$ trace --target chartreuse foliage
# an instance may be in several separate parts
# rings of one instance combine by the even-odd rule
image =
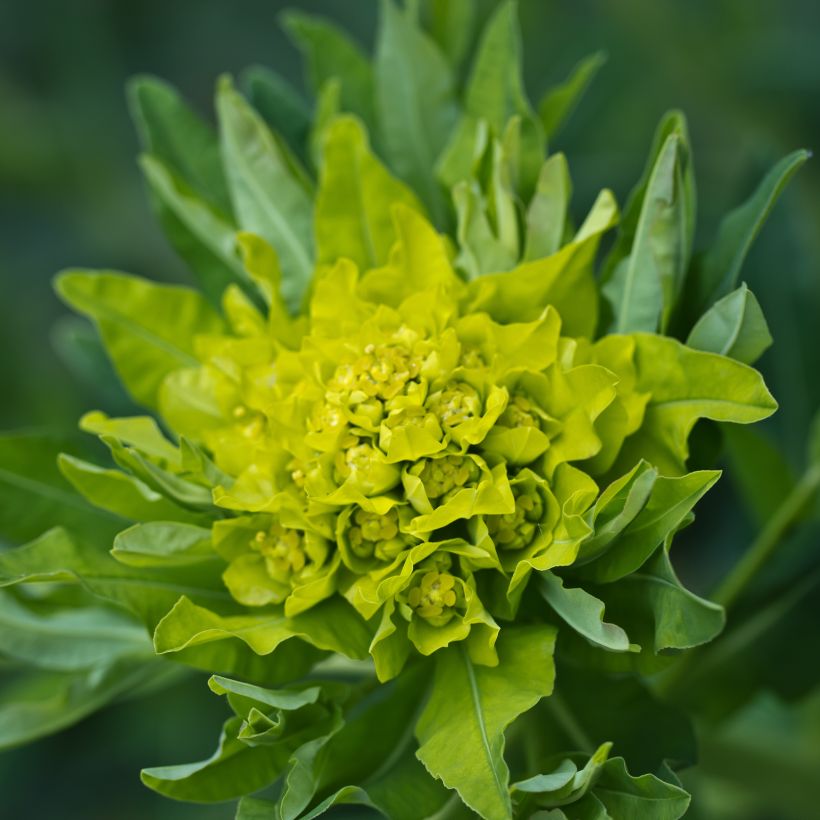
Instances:
[[[203,288],[171,287],[115,272],[67,271],[55,283],[62,300],[93,321],[124,386],[149,415],[120,418],[90,412],[80,422],[104,447],[91,457],[58,446],[27,436],[0,440],[4,538],[20,543],[37,535],[36,525],[65,525],[0,555],[0,654],[17,672],[0,696],[0,743],[10,745],[55,729],[183,664],[214,673],[209,687],[232,708],[213,755],[199,763],[144,769],[144,784],[173,799],[207,802],[240,799],[238,818],[310,818],[350,803],[398,820],[426,817],[678,818],[689,803],[671,768],[692,762],[691,732],[683,716],[652,698],[642,680],[722,632],[724,609],[684,588],[670,562],[673,540],[720,472],[689,465],[689,436],[699,419],[746,424],[768,417],[777,406],[752,364],[771,342],[760,307],[737,273],[749,243],[803,154],[786,159],[720,230],[715,248],[694,257],[695,191],[691,149],[683,115],[672,113],[662,121],[646,168],[621,217],[613,194],[605,189],[577,228],[570,215],[571,182],[566,158],[547,146],[602,62],[595,54],[534,107],[524,90],[515,4],[502,2],[472,45],[475,6],[468,2],[383,3],[373,59],[334,27],[299,12],[285,16],[285,26],[305,55],[315,109],[275,73],[255,68],[247,75],[250,102],[226,76],[217,82],[215,134],[164,82],[140,77],[129,93],[145,151],[141,163],[160,220]],[[599,273],[598,245],[620,219],[618,232]]]

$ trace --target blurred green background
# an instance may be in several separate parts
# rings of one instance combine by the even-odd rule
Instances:
[[[158,279],[185,281],[189,275],[164,241],[147,203],[135,159],[138,148],[122,92],[127,77],[139,72],[158,74],[176,84],[201,112],[210,115],[213,80],[224,71],[236,74],[251,63],[271,66],[302,88],[299,57],[276,23],[281,9],[294,6],[336,19],[366,45],[371,44],[378,16],[375,0],[281,2],[277,0],[216,1],[8,0],[0,5],[0,381],[0,428],[55,426],[69,429],[84,409],[128,410],[127,400],[114,382],[86,381],[59,340],[78,331],[50,290],[50,278],[61,267],[115,268]],[[812,0],[620,0],[616,3],[520,0],[527,83],[534,100],[586,54],[603,48],[610,59],[553,147],[567,153],[575,184],[573,211],[583,214],[601,187],[612,187],[621,203],[642,168],[655,125],[664,111],[677,106],[689,115],[699,193],[698,235],[703,245],[712,237],[719,217],[747,195],[770,165],[791,150],[820,142],[820,4]],[[119,818],[228,818],[231,809],[174,806],[140,787],[138,767],[206,757],[222,719],[222,706],[197,677],[177,684],[170,696],[117,705],[63,734],[0,757],[1,817],[109,818],[112,804]],[[782,408],[767,429],[797,471],[801,468],[808,426],[820,399],[820,167],[816,159],[801,171],[764,229],[742,273],[763,306],[776,343],[759,364]],[[755,529],[727,481],[703,504],[699,522],[675,553],[685,576],[703,589],[743,550]],[[735,815],[742,802],[703,782],[704,817],[778,818],[780,811],[760,803]],[[805,530],[790,550],[799,563],[817,541],[817,527]],[[813,721],[817,738],[818,704],[806,701],[800,722]],[[796,735],[769,734],[767,742],[792,744]],[[773,716],[764,703],[756,727]]]

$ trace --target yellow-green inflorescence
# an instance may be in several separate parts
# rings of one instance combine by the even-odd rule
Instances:
[[[202,366],[166,380],[162,410],[175,430],[204,442],[224,479],[214,494],[218,504],[234,514],[217,524],[214,543],[229,563],[223,578],[234,597],[245,606],[284,605],[285,614],[293,616],[334,595],[343,595],[373,626],[372,654],[381,678],[396,674],[412,650],[425,654],[462,639],[477,661],[492,663],[499,619],[515,613],[530,572],[571,564],[589,528],[585,518],[600,491],[594,479],[611,469],[623,440],[640,425],[646,398],[635,391],[632,339],[607,337],[601,344],[563,336],[559,312],[549,305],[524,322],[502,322],[481,308],[482,293],[455,274],[447,244],[416,211],[396,208],[398,241],[387,267],[361,273],[347,259],[318,270],[305,318],[290,320],[282,309],[272,310],[268,321],[234,288],[224,303],[234,333],[200,340]],[[501,590],[504,603],[478,595],[483,589]],[[264,253],[247,253],[258,269]]]

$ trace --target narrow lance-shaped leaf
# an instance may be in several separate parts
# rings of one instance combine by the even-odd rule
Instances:
[[[304,162],[308,161],[307,144],[311,121],[311,111],[305,99],[280,75],[262,66],[253,66],[242,74],[242,84],[246,89],[250,102],[272,129],[280,134],[293,152]]]
[[[605,52],[596,52],[580,61],[573,69],[565,81],[547,91],[538,106],[538,111],[547,139],[552,139],[577,106],[582,97],[607,58]]]
[[[222,150],[231,195],[240,227],[260,235],[274,247],[280,259],[283,274],[282,287],[285,300],[294,313],[299,307],[313,269],[312,206],[311,197],[291,168],[288,157],[261,118],[233,88],[229,78],[223,78],[218,85],[217,100]]]
[[[209,529],[180,522],[146,522],[131,527],[117,534],[110,553],[121,563],[133,566],[152,566],[163,567],[195,564],[217,559],[211,543],[211,534]]]
[[[377,41],[375,68],[376,90],[376,111],[380,140],[391,168],[419,194],[438,225],[445,219],[443,194],[434,176],[435,163],[447,139],[456,116],[453,79],[450,67],[434,42],[395,5],[394,0],[382,0],[380,26]]]
[[[430,4],[430,32],[456,72],[463,64],[471,45],[476,21],[476,6],[473,0],[433,0]]]
[[[729,213],[723,220],[713,243],[700,261],[691,279],[689,300],[692,304],[695,317],[716,299],[727,294],[736,286],[740,270],[750,247],[786,186],[796,172],[811,155],[808,151],[798,150],[784,158],[771,169],[748,200]]]
[[[131,112],[145,150],[156,157],[182,179],[204,199],[226,215],[231,215],[231,206],[215,133],[188,107],[174,88],[162,80],[148,76],[133,78],[129,85],[128,93]]]
[[[504,758],[504,729],[517,717],[552,692],[554,678],[553,653],[555,630],[548,626],[508,627],[498,640],[499,665],[495,667],[475,666],[463,646],[453,646],[437,654],[433,691],[417,724],[416,733],[420,746],[417,755],[432,775],[442,780],[446,786],[456,789],[464,802],[486,820],[507,820],[513,816],[508,787],[509,771]]]
[[[95,322],[107,351],[121,379],[137,401],[149,407],[156,407],[159,386],[168,373],[181,368],[195,366],[194,339],[198,334],[219,333],[224,329],[222,320],[197,291],[177,286],[162,285],[140,278],[113,272],[67,271],[57,277],[54,288],[67,304],[90,318]]]
[[[527,210],[524,261],[530,261],[551,255],[557,252],[563,243],[566,226],[568,206],[572,191],[572,187],[567,162],[563,153],[558,153],[548,158],[541,169],[535,191]]]
[[[339,80],[341,110],[355,114],[362,118],[369,130],[373,132],[375,123],[374,100],[375,93],[373,70],[367,58],[358,46],[340,29],[328,21],[296,11],[287,11],[282,18],[284,27],[304,54],[310,86],[317,96],[331,79]]]
[[[647,186],[637,227],[629,255],[623,258],[604,287],[603,292],[611,304],[614,316],[611,331],[616,332],[644,331],[653,332],[665,328],[676,302],[688,266],[691,238],[687,223],[687,205],[683,166],[688,161],[681,135],[673,133],[666,140],[660,152]]]
[[[346,257],[354,261],[362,271],[377,267],[387,262],[389,252],[396,238],[391,212],[393,203],[400,203],[417,210],[423,209],[412,191],[393,177],[369,149],[365,132],[356,119],[344,115],[332,122],[324,132],[320,180],[316,202],[315,231],[318,262],[333,263],[340,257]]]
[[[759,303],[744,282],[739,288],[716,302],[698,321],[689,334],[686,343],[689,347],[721,354],[748,364],[753,364],[772,343],[772,338]]]
[[[217,302],[227,284],[246,278],[235,249],[235,226],[226,217],[198,195],[188,184],[155,156],[146,154],[140,158],[140,163],[151,193],[159,220],[169,240],[179,255],[184,260],[211,300]]]

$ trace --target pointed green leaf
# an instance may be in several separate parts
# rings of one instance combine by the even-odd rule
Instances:
[[[693,300],[699,313],[715,300],[729,293],[736,285],[741,267],[750,247],[791,178],[810,156],[809,151],[799,150],[785,157],[771,169],[748,200],[726,215],[720,226],[715,240],[701,261],[693,277]]]
[[[697,502],[714,484],[720,476],[720,471],[699,471],[678,477],[658,477],[654,483],[649,499],[639,513],[615,540],[609,550],[596,560],[578,569],[581,576],[599,583],[610,583],[628,575],[642,566],[669,534],[675,532]]]
[[[602,601],[580,588],[565,587],[562,579],[550,571],[539,574],[538,587],[540,593],[560,617],[570,626],[592,643],[612,651],[626,652],[632,649],[628,635],[621,627],[604,621],[605,606]]]
[[[459,70],[466,58],[472,43],[476,20],[476,5],[474,0],[432,0],[430,4],[430,28],[431,34],[449,61],[455,72]]]
[[[687,346],[697,349],[709,351],[730,357],[747,364],[753,364],[772,343],[772,338],[759,303],[744,282],[739,288],[716,302],[698,321],[692,329],[686,341]]]
[[[96,507],[129,521],[181,521],[195,524],[207,522],[208,518],[202,514],[183,508],[154,490],[138,479],[119,470],[103,468],[91,463],[61,453],[58,463],[61,472],[79,494]]]
[[[224,605],[231,601],[217,574],[205,569],[194,572],[190,567],[182,571],[172,568],[126,567],[115,560],[106,552],[73,539],[62,529],[53,529],[29,544],[0,553],[0,587],[24,583],[79,582],[93,594],[125,607],[139,616],[151,629],[183,594],[197,601]]]
[[[245,71],[242,76],[242,85],[246,88],[250,102],[272,129],[281,135],[289,147],[303,162],[307,160],[307,143],[311,122],[311,112],[306,100],[282,76],[262,66],[253,66]]]
[[[283,25],[303,53],[307,64],[307,73],[311,88],[317,96],[330,80],[335,79],[340,83],[340,110],[357,114],[371,130],[375,124],[374,101],[374,85],[373,70],[367,58],[358,46],[339,28],[327,20],[295,11],[287,11],[283,17]]]
[[[203,198],[226,215],[232,212],[215,133],[185,103],[174,88],[162,80],[149,76],[135,77],[129,84],[128,93],[131,112],[145,151],[154,155]]]
[[[394,0],[382,0],[380,25],[377,41],[375,66],[376,114],[380,137],[389,165],[421,198],[437,223],[441,223],[444,217],[444,196],[434,176],[435,163],[448,138],[456,116],[453,79],[450,67],[434,42],[396,7]]]
[[[80,453],[84,449],[70,436],[32,432],[0,433],[0,538],[17,543],[24,542],[36,537],[45,529],[60,524],[92,542],[108,543],[117,531],[125,525],[126,521],[117,515],[95,508],[73,490],[57,466],[57,456],[65,449]]]
[[[284,298],[294,313],[298,308],[313,270],[312,206],[311,197],[291,168],[288,157],[261,118],[233,88],[229,78],[223,78],[218,85],[217,98],[222,153],[238,223],[242,229],[259,234],[275,248],[282,266]]]
[[[605,52],[596,52],[580,61],[573,69],[565,81],[551,89],[545,94],[538,106],[538,111],[547,139],[552,139],[556,133],[573,111],[607,58]]]
[[[633,242],[628,256],[621,261],[604,287],[603,292],[611,304],[614,314],[612,332],[648,331],[665,330],[677,300],[688,265],[692,239],[687,221],[689,205],[684,180],[687,148],[680,133],[672,133],[662,147],[648,182]]]
[[[324,132],[320,178],[316,202],[315,228],[317,261],[321,263],[333,263],[342,256],[353,260],[362,271],[386,264],[391,246],[397,239],[391,211],[392,204],[399,203],[420,211],[421,205],[411,190],[394,178],[369,149],[366,134],[358,121],[346,115],[333,121]]]
[[[526,218],[526,233],[524,261],[530,261],[551,255],[557,252],[563,243],[567,221],[567,212],[572,190],[568,166],[564,154],[558,153],[548,158],[541,168],[534,195],[528,207]]]
[[[465,803],[487,820],[507,820],[513,816],[508,787],[509,771],[504,759],[504,730],[517,717],[531,708],[552,691],[554,676],[552,656],[556,631],[550,626],[523,626],[504,629],[498,640],[499,665],[495,667],[475,666],[462,644],[437,653],[433,690],[415,729],[420,746],[417,755],[428,770],[450,788],[455,788]]]
[[[166,375],[174,370],[195,365],[194,340],[197,334],[218,333],[223,330],[223,322],[197,291],[177,286],[162,285],[140,278],[112,272],[67,271],[59,275],[55,282],[56,291],[67,304],[94,321],[116,370],[130,392],[139,403],[155,408],[160,384]]]
[[[212,301],[217,302],[228,285],[246,278],[235,248],[236,226],[204,200],[177,175],[153,155],[142,155],[140,164],[151,192],[158,218],[169,240],[201,285],[204,291]]]
[[[612,758],[604,765],[594,789],[594,794],[604,805],[612,818],[645,818],[653,820],[677,820],[686,813],[691,799],[689,794],[680,787],[667,783],[651,774],[642,775],[637,777],[630,775],[622,758]]]

